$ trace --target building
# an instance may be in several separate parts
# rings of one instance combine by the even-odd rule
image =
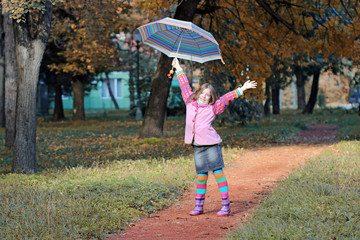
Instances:
[[[104,81],[100,81],[99,79],[105,79],[105,73],[97,76],[93,83],[97,86],[84,96],[84,105],[85,111],[111,110],[115,109],[115,105],[110,96],[107,85]],[[118,105],[121,110],[130,110],[130,95],[128,82],[129,78],[129,72],[121,71],[116,71],[109,74],[109,78],[112,91]],[[73,109],[73,97],[64,95],[62,96],[63,106],[64,110],[69,110]],[[179,85],[178,81],[174,79],[172,83],[171,87],[178,87]],[[49,108],[54,110],[54,102],[51,102]]]
[[[115,109],[115,106],[110,96],[107,85],[105,82],[97,80],[100,79],[105,79],[105,75],[104,73],[96,77],[97,79],[93,82],[97,86],[84,96],[84,105],[85,111],[90,110],[104,110]],[[130,110],[130,96],[128,83],[129,77],[129,72],[121,71],[116,71],[109,74],[110,84],[115,98],[120,109],[126,110]],[[64,110],[69,110],[73,109],[73,97],[69,96],[63,95],[62,99],[63,101],[63,106]],[[50,107],[52,110],[54,107],[54,102],[51,102]]]

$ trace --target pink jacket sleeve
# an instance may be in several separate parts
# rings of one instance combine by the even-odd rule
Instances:
[[[192,91],[191,86],[190,86],[187,78],[184,72],[185,71],[180,71],[176,73],[177,79],[178,79],[181,91],[183,100],[186,103],[184,104],[188,103],[189,99],[194,93]]]
[[[227,107],[231,101],[235,99],[240,97],[241,95],[241,93],[235,90],[230,92],[229,92],[222,96],[215,102],[213,110],[215,115],[221,114]]]

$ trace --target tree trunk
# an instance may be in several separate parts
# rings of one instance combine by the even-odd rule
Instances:
[[[53,121],[57,121],[61,120],[65,118],[63,106],[62,97],[62,88],[61,81],[57,79],[56,78],[55,87],[55,104],[53,117]]]
[[[5,60],[4,49],[5,45],[4,42],[4,18],[2,12],[1,14],[2,8],[0,5],[0,127],[5,127]]]
[[[185,63],[185,73],[188,79],[190,87],[191,85],[192,87],[193,77],[193,63],[190,61],[186,60]]]
[[[6,127],[5,136],[5,146],[11,150],[14,146],[15,141],[16,125],[16,111],[17,93],[18,73],[18,69],[16,56],[15,43],[13,20],[9,18],[9,14],[5,12],[4,17],[5,43],[6,47],[5,52],[6,69],[5,67],[5,90],[6,88],[5,97],[5,123]]]
[[[209,80],[210,78],[211,73],[210,75],[209,64],[211,63],[207,62],[203,64],[202,63],[201,70],[202,71],[201,78],[199,80],[199,86],[200,86],[208,82],[208,78]],[[191,84],[190,86],[192,86]]]
[[[304,76],[302,68],[299,66],[295,65],[294,69],[295,71],[296,80],[297,92],[297,97],[298,109],[304,110],[306,102],[305,99],[305,76]]]
[[[82,76],[75,76],[72,83],[73,87],[73,120],[85,120],[84,98],[84,85],[82,80]]]
[[[306,114],[312,114],[316,103],[318,93],[319,83],[320,73],[321,69],[317,67],[313,75],[313,81],[312,85],[311,92],[308,102],[303,112],[301,113]]]
[[[270,83],[268,79],[266,79],[266,86],[265,90],[266,100],[264,106],[264,114],[266,117],[270,116],[270,101],[271,97],[270,92]]]
[[[172,60],[164,54],[161,55],[152,85],[152,88],[147,107],[145,113],[144,120],[140,132],[140,138],[159,137],[163,137],[163,127],[165,118],[166,106],[168,96],[171,83],[167,76],[167,73],[170,68]]]
[[[109,94],[114,104],[116,109],[120,109],[119,108],[118,104],[114,96],[111,86],[109,76],[107,72],[105,72],[106,79],[105,80],[108,88]]]
[[[163,129],[166,110],[166,105],[169,92],[171,84],[171,79],[168,79],[167,75],[171,67],[172,59],[168,57],[164,54],[161,55],[154,78],[152,84],[151,92],[140,132],[140,138],[159,137],[163,137]],[[179,20],[192,21],[194,17],[197,6],[200,0],[193,0],[191,1],[179,1],[180,5],[177,7],[176,12],[174,18]]]
[[[45,49],[49,34],[52,10],[52,5],[50,1],[46,1],[45,5],[45,9],[43,13],[37,11],[29,12],[25,21],[20,23],[14,22],[16,52],[18,67],[18,90],[16,112],[16,133],[14,149],[13,171],[17,173],[36,173],[36,97],[40,66]],[[36,24],[33,20],[36,19]]]
[[[280,89],[278,85],[279,84],[274,84],[271,90],[272,95],[271,99],[272,99],[273,114],[280,114]]]

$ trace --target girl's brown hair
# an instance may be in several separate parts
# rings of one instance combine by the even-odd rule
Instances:
[[[215,103],[217,99],[217,97],[216,92],[214,88],[211,84],[207,83],[203,84],[195,91],[195,93],[191,96],[190,101],[197,100],[202,92],[202,91],[206,89],[210,89],[210,95],[209,104],[211,105]]]

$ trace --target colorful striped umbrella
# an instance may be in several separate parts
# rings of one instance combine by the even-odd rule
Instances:
[[[143,42],[148,45],[162,52],[168,56],[194,61],[201,63],[213,60],[220,59],[224,64],[219,46],[212,34],[202,29],[191,22],[183,21],[170,18],[165,18],[163,19],[149,23],[138,28]]]

